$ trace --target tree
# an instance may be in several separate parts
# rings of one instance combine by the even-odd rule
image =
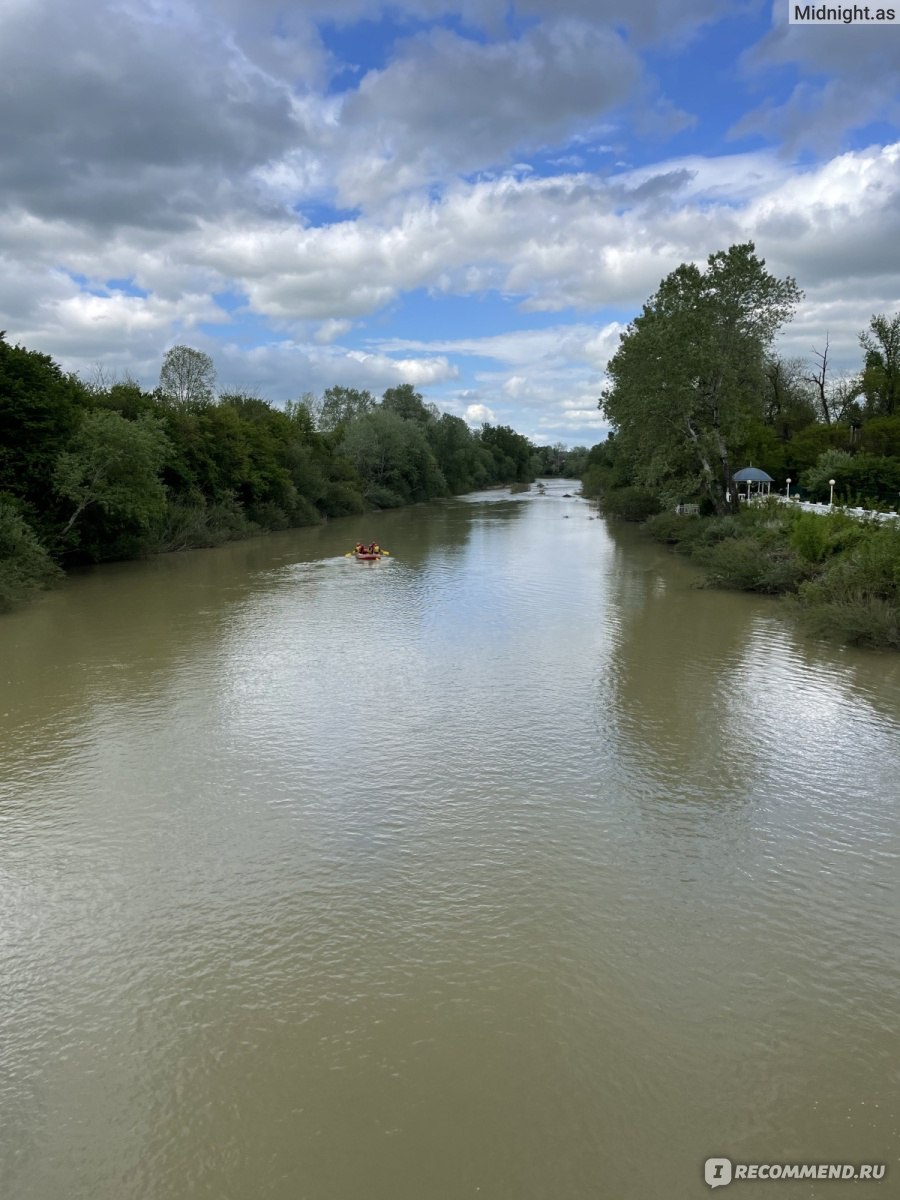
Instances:
[[[530,441],[507,426],[494,426],[484,423],[478,436],[480,444],[492,454],[494,467],[492,483],[527,482],[534,477],[535,457],[534,447]]]
[[[364,484],[366,499],[380,507],[391,507],[405,503],[421,501],[447,494],[447,486],[422,427],[414,421],[404,420],[393,412],[379,409],[348,425],[341,444],[341,451],[350,461]]]
[[[883,315],[872,315],[869,330],[859,334],[860,345],[865,352],[865,363],[857,393],[865,396],[867,414],[875,416],[890,416],[900,411],[900,312],[890,319]]]
[[[856,399],[860,393],[859,385],[845,376],[830,377],[830,370],[828,361],[829,341],[827,333],[823,352],[813,349],[813,356],[818,362],[817,368],[805,376],[805,380],[812,388],[818,417],[826,424],[838,423],[851,416],[854,412]]]
[[[284,406],[285,414],[292,424],[302,435],[305,440],[311,441],[320,421],[322,403],[321,399],[311,392],[306,392],[297,400],[287,400]]]
[[[372,411],[375,407],[375,399],[369,391],[335,385],[324,392],[318,414],[318,430],[325,432],[333,431],[340,425],[346,424]]]
[[[439,419],[430,423],[426,428],[426,433],[450,492],[456,495],[472,487],[484,484],[488,478],[488,470],[479,456],[479,446],[465,420],[444,412]]]
[[[767,386],[764,419],[766,425],[772,427],[781,441],[788,441],[796,431],[816,421],[816,409],[810,395],[808,382],[803,373],[803,362],[798,359],[784,359],[774,353],[765,357],[764,372]]]
[[[87,413],[69,449],[60,454],[55,471],[54,484],[57,494],[75,506],[62,532],[63,540],[90,509],[97,508],[117,532],[123,525],[143,530],[164,509],[166,494],[159,474],[170,445],[158,420],[147,415],[130,422],[114,411],[99,409]]]
[[[423,396],[414,389],[413,385],[406,383],[385,390],[382,399],[382,407],[385,411],[394,412],[403,419],[416,421],[423,425],[427,425],[438,418],[439,412],[435,405],[431,404],[426,405]]]
[[[0,613],[5,611],[28,599],[36,592],[60,576],[61,572],[38,539],[34,531],[25,521],[13,503],[0,497]]]
[[[216,373],[212,358],[205,353],[184,345],[178,345],[171,348],[165,355],[160,373],[159,389],[162,396],[170,405],[182,410],[213,403],[215,397]]]
[[[684,263],[662,281],[659,288],[621,337],[619,347],[608,367],[609,385],[600,403],[616,430],[619,447],[631,461],[636,484],[672,493],[704,491],[720,514],[736,504],[732,480],[732,455],[753,419],[761,420],[764,412],[764,356],[779,326],[789,318],[801,295],[793,278],[775,279],[756,255],[752,242],[710,255],[705,270]]]
[[[48,500],[52,495],[52,477],[57,458],[75,432],[88,396],[85,387],[74,377],[65,375],[49,356],[17,346],[10,346],[0,332],[0,485],[0,493],[7,493],[24,502],[27,518],[44,538],[57,522]]]

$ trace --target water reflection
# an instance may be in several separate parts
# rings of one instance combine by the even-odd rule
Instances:
[[[214,551],[98,570],[0,627],[0,708],[8,735],[0,747],[0,1072],[8,1195],[23,1200],[237,1195],[402,1198],[480,1194],[512,1198],[701,1196],[704,1156],[883,1159],[898,1127],[889,1088],[897,1041],[897,677],[803,640],[761,599],[695,591],[693,568],[624,528],[606,526],[565,482],[550,482],[546,494],[495,492],[267,538]],[[377,538],[397,556],[367,568],[341,557],[356,537]]]

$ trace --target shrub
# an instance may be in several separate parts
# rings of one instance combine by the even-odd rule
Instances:
[[[819,577],[801,586],[799,598],[805,623],[817,632],[863,646],[900,648],[900,529],[895,525],[861,527],[861,535],[853,549],[829,561]]]
[[[828,546],[828,533],[825,517],[810,512],[804,513],[800,512],[789,535],[790,544],[803,560],[810,563],[818,563],[824,559]]]
[[[660,503],[656,494],[646,489],[634,486],[604,490],[600,497],[600,506],[607,515],[634,522],[643,522],[660,511]]]
[[[803,578],[803,569],[796,556],[783,548],[773,551],[753,537],[727,538],[717,544],[697,549],[697,559],[706,568],[708,586],[730,588],[774,594],[795,590]]]
[[[833,600],[817,598],[814,591],[801,595],[798,610],[801,620],[809,631],[828,638],[871,649],[900,649],[900,607],[881,598],[863,595]]]
[[[365,496],[366,501],[377,509],[386,509],[399,507],[405,504],[404,499],[397,493],[386,487],[375,485],[367,489]],[[524,489],[529,485],[519,485]]]
[[[655,540],[668,544],[685,553],[692,553],[694,548],[703,540],[709,521],[698,516],[684,516],[668,511],[649,518],[644,526]]]
[[[645,528],[656,541],[672,545],[677,545],[685,541],[689,541],[692,532],[696,531],[701,522],[700,517],[688,517],[682,516],[672,511],[664,511],[647,519]]]
[[[61,577],[62,573],[38,539],[34,532],[11,503],[0,500],[0,611],[7,611],[26,600]]]
[[[190,501],[170,498],[165,512],[157,524],[147,551],[151,553],[161,553],[191,549],[210,548],[251,535],[258,530],[248,519],[239,504],[235,500],[210,505],[201,499]]]
[[[327,516],[332,517],[359,515],[364,511],[363,499],[359,491],[348,483],[334,482],[329,484],[322,500],[322,507]]]
[[[290,514],[292,527],[299,527],[318,524],[322,522],[322,516],[310,499],[303,495],[298,495],[294,500]]]

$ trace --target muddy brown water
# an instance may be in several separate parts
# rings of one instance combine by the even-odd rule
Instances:
[[[742,1192],[792,1197],[896,1194],[900,1140],[900,669],[895,659],[807,641],[768,599],[696,590],[694,568],[628,528],[608,526],[565,480],[515,495],[501,490],[198,552],[96,569],[0,623],[0,1191],[5,1200],[648,1200],[709,1195],[702,1163],[714,1154],[745,1162],[887,1162],[888,1180],[862,1188],[840,1182],[741,1184]],[[357,537],[387,544],[394,556],[372,566],[342,557]]]

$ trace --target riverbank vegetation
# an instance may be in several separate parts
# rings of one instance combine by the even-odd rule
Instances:
[[[210,357],[187,346],[175,346],[164,358],[158,388],[148,392],[131,380],[85,382],[65,372],[47,355],[11,344],[0,334],[0,611],[11,608],[61,576],[65,567],[219,544],[261,532],[312,524],[335,517],[415,503],[494,485],[529,481],[545,468],[553,448],[539,448],[507,426],[485,425],[474,431],[459,417],[440,412],[408,383],[387,389],[379,401],[369,392],[335,385],[319,397],[308,394],[280,408],[246,392],[217,392],[214,365]],[[554,459],[559,470],[571,452],[565,451]],[[580,469],[587,457],[586,448],[574,465]]]
[[[839,511],[816,513],[780,503],[746,504],[739,499],[732,475],[749,464],[769,474],[777,491],[819,502],[883,512],[900,508],[900,318],[876,314],[859,337],[862,360],[856,375],[835,375],[830,364],[827,336],[811,363],[783,359],[773,349],[773,338],[802,296],[794,280],[773,278],[750,243],[711,255],[704,270],[686,263],[666,278],[622,336],[608,369],[609,386],[598,403],[613,427],[606,441],[590,450],[583,478],[583,493],[597,498],[608,515],[645,523],[650,534],[692,555],[706,570],[708,584],[788,596],[793,607],[814,631],[856,644],[900,649],[900,523],[856,518]]]
[[[793,611],[810,631],[855,645],[900,650],[900,523],[857,519],[838,510],[822,515],[774,500],[743,507],[739,513],[722,517],[683,516],[669,511],[648,518],[646,528],[653,537],[691,555],[705,570],[707,586],[737,589],[787,597]]]

